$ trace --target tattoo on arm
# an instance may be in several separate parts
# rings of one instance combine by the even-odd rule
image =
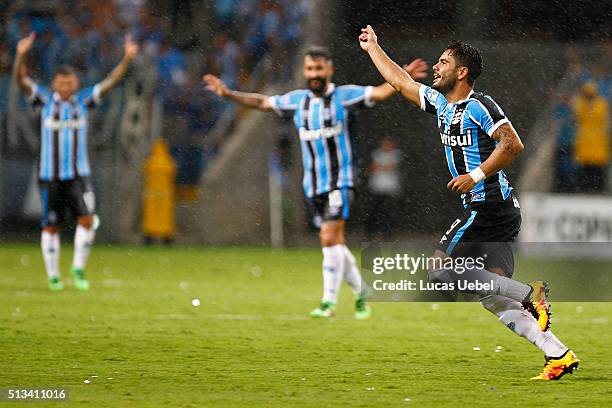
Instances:
[[[510,123],[505,123],[498,128],[492,135],[493,139],[499,142],[490,156],[480,166],[485,175],[490,176],[505,168],[510,165],[513,161],[523,150],[523,145],[518,135]]]
[[[509,155],[514,159],[521,153],[523,149],[523,145],[518,136],[510,124],[505,124],[501,126],[494,132],[493,137],[495,140],[499,141],[499,146],[503,152]]]

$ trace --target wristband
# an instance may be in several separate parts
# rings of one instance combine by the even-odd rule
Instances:
[[[475,183],[478,183],[486,178],[486,176],[485,174],[480,167],[478,167],[473,170],[469,172],[470,177],[472,178]]]

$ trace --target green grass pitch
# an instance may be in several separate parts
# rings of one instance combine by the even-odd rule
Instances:
[[[48,292],[41,256],[37,245],[3,245],[0,250],[0,387],[67,387],[70,392],[70,402],[21,404],[0,403],[4,406],[165,407],[237,406],[306,407],[382,406],[386,407],[527,406],[609,406],[612,402],[612,332],[609,321],[612,303],[554,303],[553,331],[577,353],[582,362],[581,371],[558,382],[534,383],[528,380],[542,368],[544,358],[535,347],[513,334],[477,304],[374,303],[372,320],[359,322],[352,318],[353,296],[344,286],[336,319],[315,321],[306,315],[319,301],[321,286],[319,248],[277,251],[261,248],[155,248],[95,246],[88,270],[93,289],[84,294],[69,286],[61,293]],[[65,246],[62,254],[63,276],[67,284],[71,249]],[[194,297],[202,301],[199,307],[191,306]]]

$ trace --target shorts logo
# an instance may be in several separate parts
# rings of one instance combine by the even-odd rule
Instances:
[[[342,210],[343,205],[343,201],[342,194],[340,190],[334,190],[328,193],[328,198],[329,214],[332,216],[337,216]]]
[[[95,196],[93,192],[92,191],[88,191],[84,193],[83,194],[83,200],[87,209],[88,213],[93,213],[95,210]]]
[[[471,201],[480,201],[485,198],[484,192],[480,192],[478,193],[472,193],[471,196]]]
[[[47,215],[47,219],[48,223],[52,225],[57,223],[58,221],[58,216],[56,212],[54,211],[49,211],[49,213]]]
[[[441,244],[445,241],[447,240],[447,236],[452,232],[455,227],[461,223],[461,219],[456,219],[445,233],[441,240],[438,242]]]

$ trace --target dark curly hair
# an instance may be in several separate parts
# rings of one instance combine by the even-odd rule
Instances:
[[[465,42],[459,41],[454,41],[445,47],[443,51],[449,50],[451,55],[456,59],[458,66],[465,66],[468,70],[468,75],[467,79],[469,86],[473,85],[474,81],[478,78],[482,71],[483,65],[482,57],[480,51],[475,47]]]
[[[331,53],[326,47],[318,46],[313,46],[309,48],[305,52],[304,56],[309,56],[312,58],[323,58],[328,61],[331,61],[332,58]]]

